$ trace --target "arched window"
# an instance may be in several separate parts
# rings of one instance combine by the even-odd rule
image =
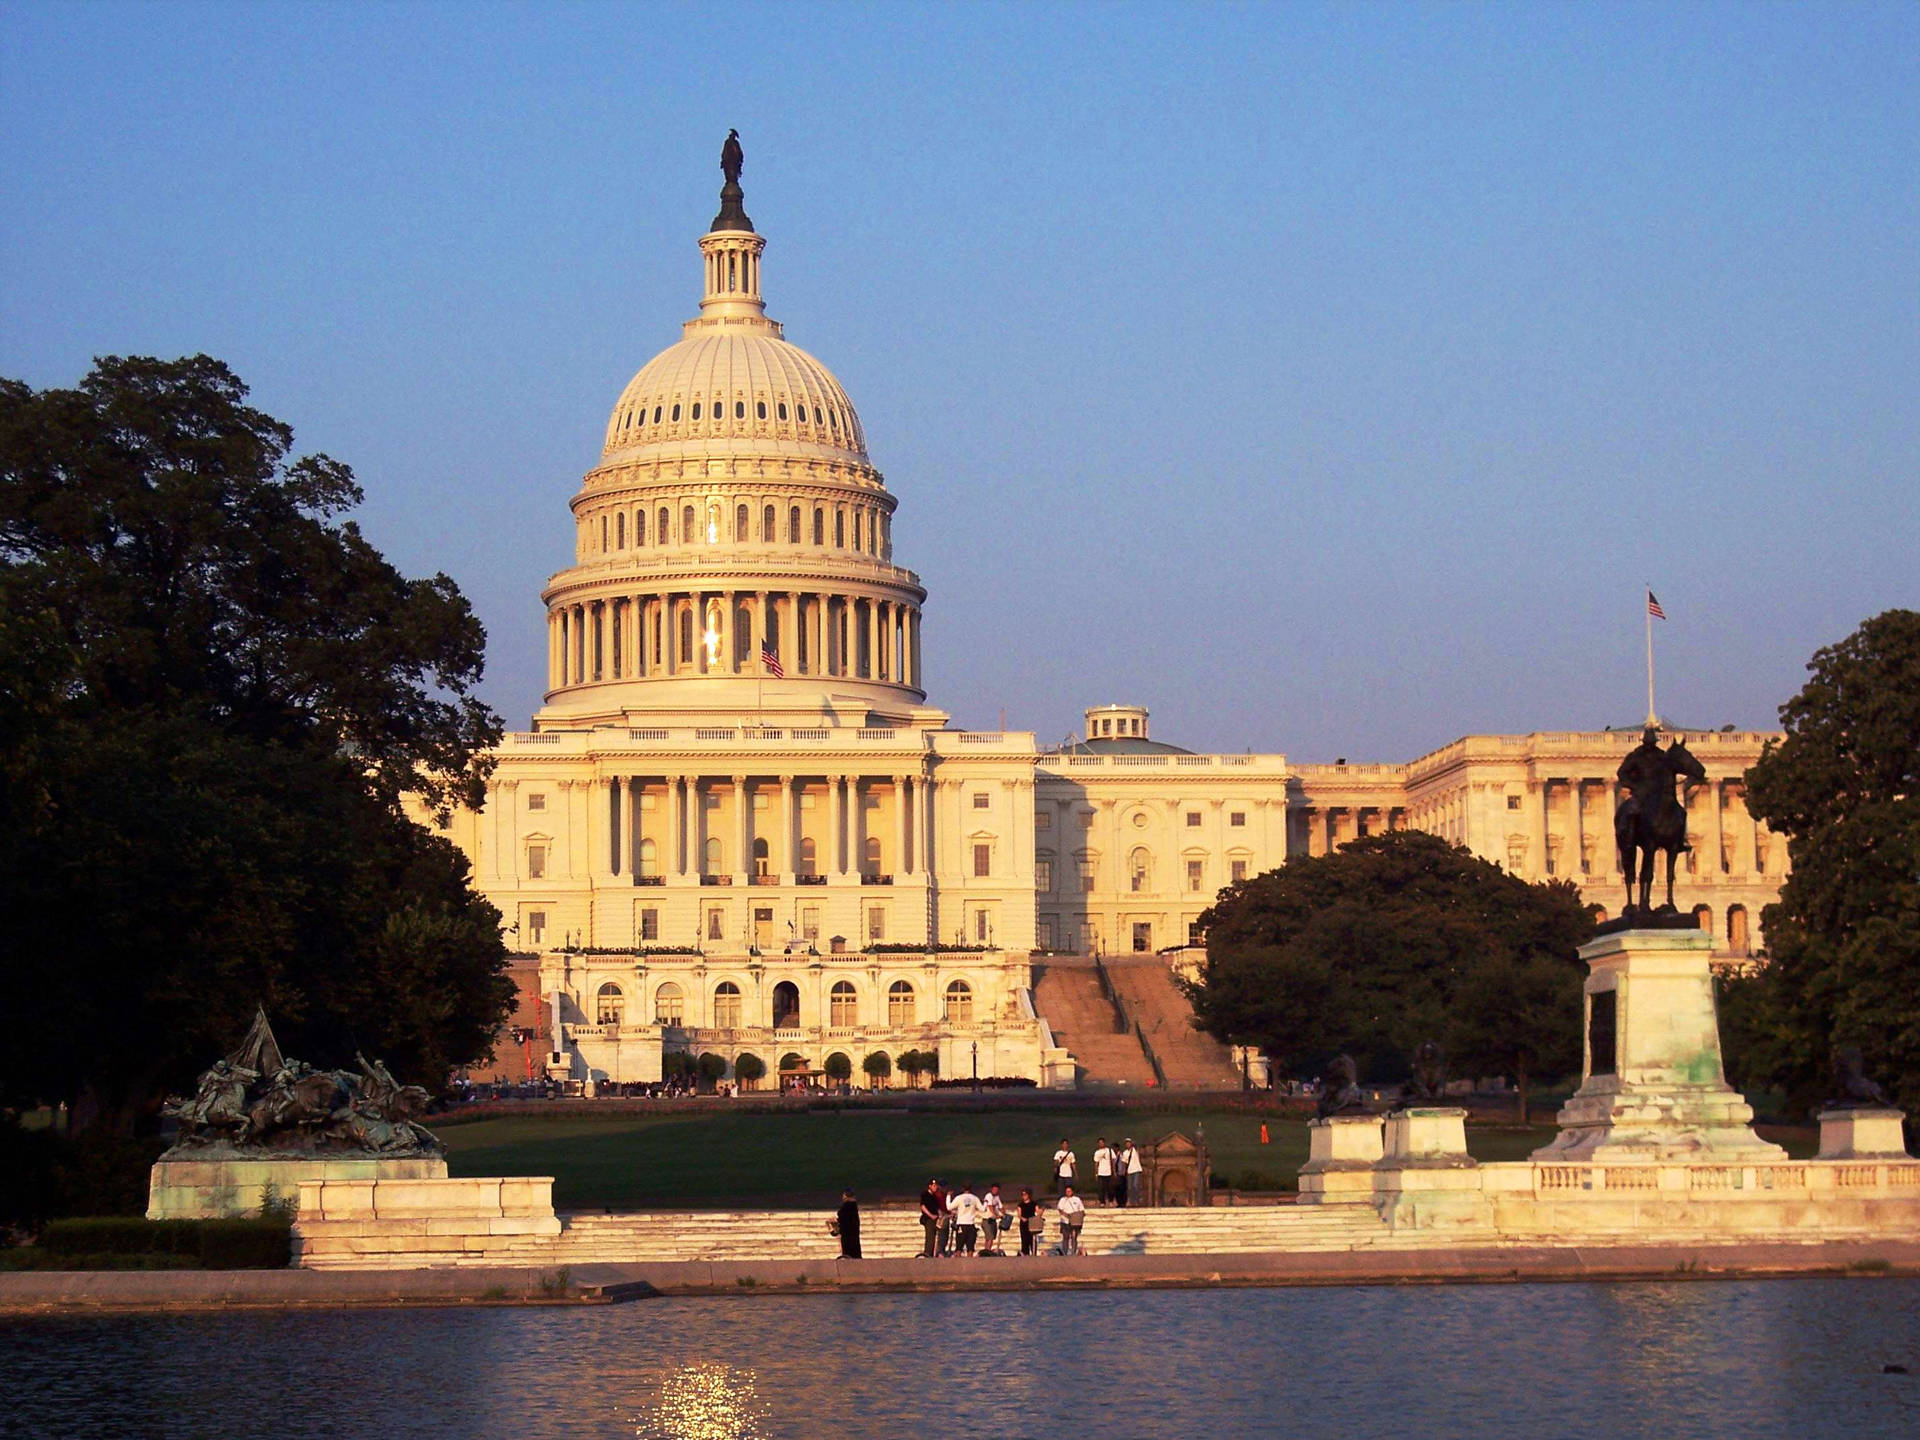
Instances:
[[[1698,928],[1710,934],[1714,931],[1714,923],[1711,908],[1705,905],[1696,905],[1692,912],[1693,918]]]
[[[615,526],[616,548],[622,550],[626,549],[626,516],[623,512],[615,516]]]
[[[813,419],[816,426],[824,424],[821,407],[817,406],[813,406]]]
[[[775,541],[777,528],[777,513],[775,507],[771,504],[764,506],[762,520],[762,542],[770,544]]]
[[[1151,888],[1151,871],[1152,859],[1150,851],[1143,847],[1138,847],[1131,852],[1129,867],[1130,889],[1134,892],[1140,892]]]
[[[744,504],[739,504],[736,509],[735,539],[743,542],[751,539],[750,526],[750,514],[749,507]]]
[[[824,545],[824,511],[816,506],[813,516],[813,546],[820,547]]]
[[[897,980],[888,987],[888,1023],[893,1026],[907,1026],[916,1023],[917,1003],[914,990],[909,981]]]
[[[658,874],[657,843],[651,838],[642,838],[638,848],[638,866],[637,873],[641,876],[654,876]]]
[[[676,403],[672,406],[670,417],[673,422],[678,422],[681,418],[681,408],[680,404]]]
[[[789,1029],[798,1027],[800,1002],[798,986],[789,981],[781,981],[774,987],[772,1000],[773,1022],[775,1029]]]
[[[662,411],[660,406],[656,405],[653,410],[651,423],[656,425],[660,423],[662,418]]]
[[[811,877],[817,875],[817,848],[815,840],[810,837],[803,837],[800,843],[798,874]]]
[[[744,401],[735,400],[734,413],[736,419],[744,419],[745,415],[745,406]]]
[[[756,418],[761,421],[767,420],[767,408],[764,400],[756,401]]]
[[[867,836],[863,843],[863,868],[867,873],[879,874],[882,860],[880,839],[876,836]]]
[[[646,514],[644,510],[635,511],[633,532],[634,544],[636,548],[643,547],[646,542]]]
[[[858,1024],[857,1011],[857,994],[853,983],[842,979],[831,986],[829,1024],[835,1028],[852,1028]]]
[[[954,980],[946,987],[945,1000],[945,1017],[948,1022],[960,1024],[970,1024],[973,1018],[973,995],[970,986],[964,980]]]
[[[654,1003],[655,1024],[678,1027],[685,1022],[685,1005],[684,994],[679,985],[673,982],[665,982],[656,989]]]
[[[788,420],[788,405],[784,402],[779,402],[777,409],[777,416],[779,420],[784,421]]]
[[[659,509],[657,517],[656,543],[663,545],[669,543],[670,535],[670,510],[664,506]]]
[[[599,549],[604,553],[609,549],[608,536],[609,530],[607,517],[601,516]]]
[[[802,518],[800,506],[792,506],[789,513],[789,544],[800,545],[802,537]]]
[[[623,1023],[625,997],[619,986],[611,981],[599,987],[596,998],[596,1024],[618,1026]]]
[[[753,842],[754,872],[757,877],[766,878],[770,876],[770,858],[768,841],[764,838],[756,838]]]
[[[713,1007],[713,1022],[715,1027],[725,1029],[738,1028],[741,1024],[741,1014],[742,998],[740,988],[732,981],[723,981],[715,987]]]
[[[683,667],[692,665],[694,650],[694,618],[691,606],[683,606],[680,613],[678,664]]]
[[[698,422],[702,417],[702,404],[698,400],[692,403],[691,412],[691,419]]]
[[[1750,945],[1747,910],[1742,905],[1731,905],[1727,911],[1727,935],[1729,948],[1735,955],[1745,955],[1749,953]]]
[[[843,508],[835,511],[834,544],[836,548],[845,548],[845,528],[846,514]]]
[[[707,511],[707,524],[705,536],[705,543],[711,545],[719,543],[720,535],[721,514],[720,507],[716,504],[709,504]]]
[[[682,511],[682,527],[680,539],[682,544],[690,545],[696,542],[697,522],[697,513],[693,505],[684,505]]]
[[[703,874],[714,875],[722,873],[723,852],[721,841],[718,836],[709,836],[705,842],[703,853]]]

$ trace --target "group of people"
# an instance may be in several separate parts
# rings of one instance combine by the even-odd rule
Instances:
[[[924,1235],[922,1258],[1006,1256],[1005,1241],[1011,1231],[1017,1230],[1020,1256],[1036,1255],[1047,1224],[1041,1204],[1030,1187],[1023,1187],[1010,1207],[996,1182],[978,1194],[967,1181],[950,1188],[937,1178],[929,1180],[919,1197],[919,1213]],[[1069,1185],[1054,1206],[1060,1228],[1059,1254],[1077,1254],[1080,1229],[1084,1219],[1085,1206]]]
[[[1093,1160],[1100,1206],[1125,1208],[1131,1199],[1142,1199],[1144,1167],[1138,1148],[1130,1137],[1117,1148],[1110,1146],[1105,1137],[1097,1139]],[[1054,1195],[1059,1196],[1074,1189],[1079,1179],[1077,1157],[1068,1139],[1063,1138],[1052,1157],[1050,1168]]]

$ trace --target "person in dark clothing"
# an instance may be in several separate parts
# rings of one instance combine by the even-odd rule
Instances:
[[[1020,1255],[1031,1256],[1035,1254],[1035,1227],[1040,1207],[1030,1188],[1022,1188],[1016,1208],[1021,1242]]]
[[[835,1225],[840,1242],[841,1258],[862,1259],[859,1210],[853,1190],[849,1188],[843,1191],[841,1203],[836,1214]]]
[[[937,1180],[930,1180],[919,1196],[920,1218],[925,1237],[922,1258],[932,1258],[936,1256],[940,1230],[944,1216],[945,1197]]]

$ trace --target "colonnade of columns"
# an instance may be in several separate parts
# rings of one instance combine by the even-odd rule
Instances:
[[[1324,856],[1340,845],[1359,838],[1409,828],[1408,813],[1402,806],[1361,805],[1297,806],[1292,812],[1309,855]],[[1290,837],[1289,849],[1298,837]]]
[[[847,774],[770,776],[681,774],[636,774],[594,781],[594,870],[604,880],[631,879],[635,884],[668,883],[669,877],[698,876],[717,883],[806,884],[846,875],[915,877],[926,871],[931,831],[930,783],[924,776]],[[800,795],[825,796],[829,811],[826,826],[802,822]],[[890,798],[891,820],[874,823],[864,799],[880,794]],[[649,824],[645,796],[664,801],[665,815]],[[764,822],[753,802],[761,794],[771,799]],[[709,841],[721,840],[718,866],[709,860]],[[709,797],[727,797],[724,821]],[[766,842],[766,856],[757,856],[756,842]]]
[[[770,676],[769,651],[785,676],[827,676],[885,681],[922,688],[921,615],[916,605],[893,600],[818,592],[697,590],[615,596],[554,607],[549,610],[549,689],[609,680],[697,675]]]

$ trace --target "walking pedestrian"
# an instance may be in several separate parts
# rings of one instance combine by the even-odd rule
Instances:
[[[1144,1175],[1142,1158],[1133,1140],[1128,1138],[1123,1146],[1126,1193],[1131,1202],[1151,1204],[1151,1198],[1143,1195]]]
[[[1036,1237],[1042,1223],[1039,1216],[1039,1204],[1036,1200],[1031,1189],[1022,1187],[1015,1209],[1020,1235],[1020,1254],[1024,1257],[1033,1256],[1036,1251]]]
[[[923,1258],[933,1258],[937,1253],[938,1232],[944,1209],[944,1202],[937,1179],[930,1179],[919,1197],[920,1219],[924,1233]]]
[[[1116,1156],[1104,1137],[1099,1137],[1093,1157],[1096,1169],[1099,1202],[1103,1207],[1112,1204],[1114,1185],[1114,1163]]]
[[[1057,1205],[1062,1233],[1059,1252],[1063,1255],[1080,1255],[1080,1236],[1084,1218],[1085,1204],[1075,1193],[1070,1183],[1063,1187],[1064,1192]]]
[[[841,1258],[862,1259],[859,1210],[854,1192],[851,1188],[843,1189],[842,1199],[834,1220],[833,1229],[839,1238]]]
[[[1052,1158],[1052,1173],[1053,1193],[1058,1196],[1076,1179],[1077,1161],[1068,1139],[1063,1138]]]
[[[999,1183],[990,1185],[982,1200],[983,1209],[982,1226],[982,1255],[1004,1256],[1004,1250],[1000,1248],[999,1237],[1005,1227],[1006,1213]]]
[[[984,1208],[969,1182],[962,1182],[957,1192],[949,1202],[948,1208],[952,1217],[955,1234],[955,1253],[974,1258],[979,1223]]]

